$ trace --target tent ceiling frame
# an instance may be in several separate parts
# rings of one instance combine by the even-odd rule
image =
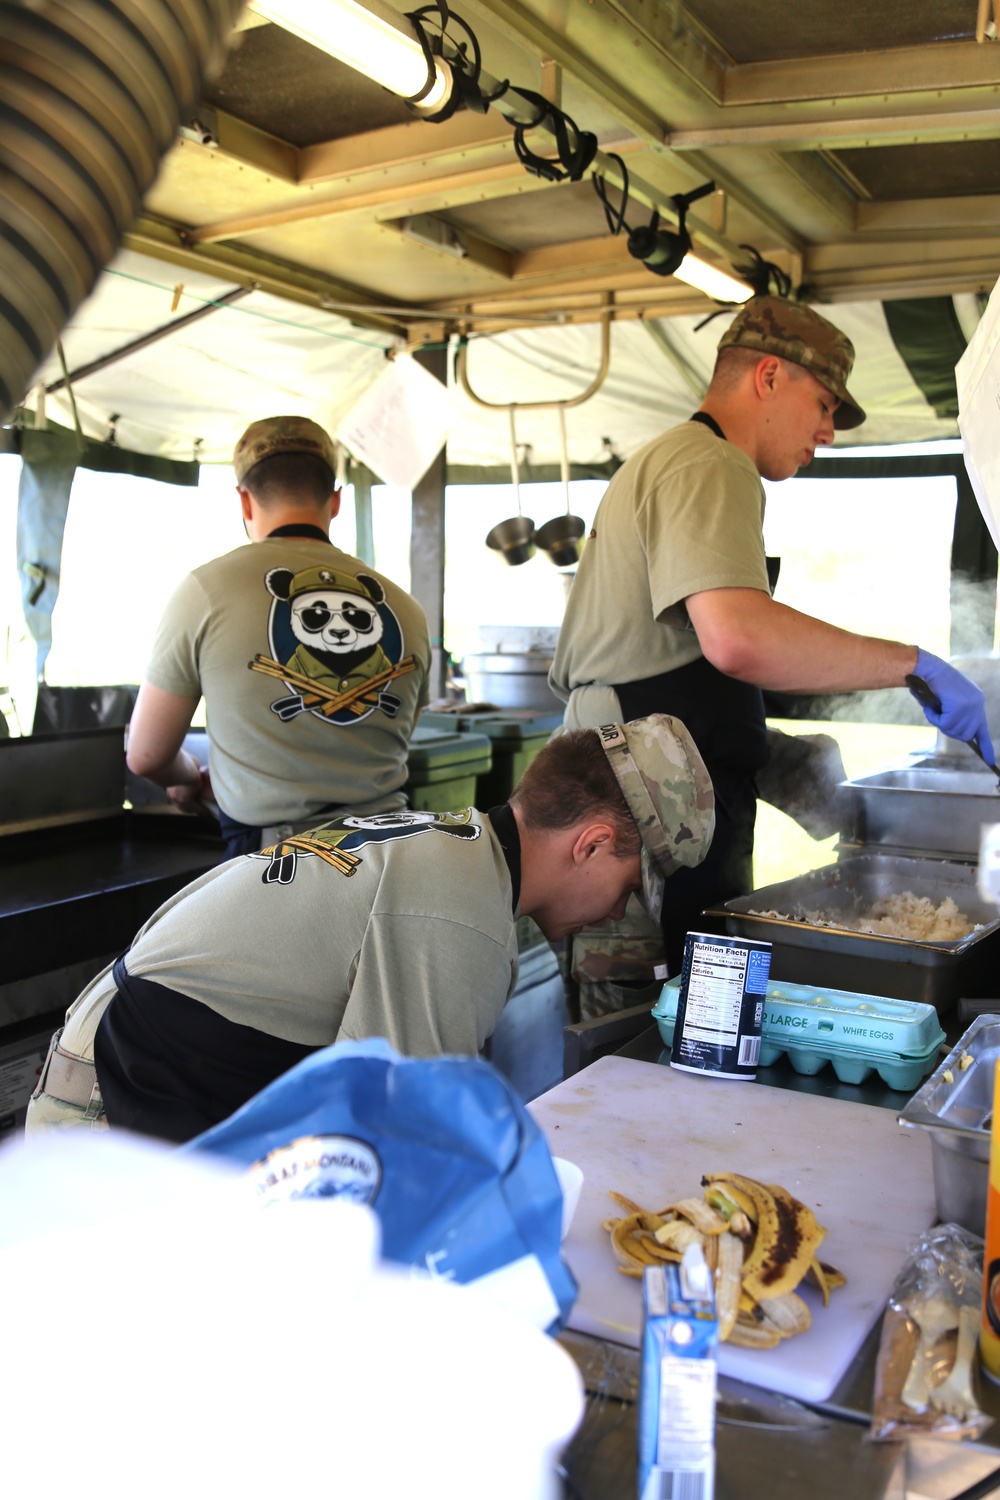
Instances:
[[[514,43],[540,70],[537,83],[550,98],[572,90],[597,102],[603,123],[597,168],[614,191],[622,182],[611,152],[627,160],[631,199],[673,221],[673,195],[709,178],[719,186],[712,216],[704,204],[689,222],[697,247],[729,264],[742,258],[737,240],[752,243],[813,295],[830,302],[989,289],[1000,268],[1000,193],[878,204],[837,150],[878,144],[994,139],[1000,135],[1000,50],[969,40],[737,64],[677,0],[611,0],[567,6],[548,0],[465,0],[470,16]],[[463,224],[464,269],[452,296],[409,294],[394,315],[394,299],[282,256],[284,234],[293,257],[296,226],[312,226],[309,254],[320,267],[318,221],[331,220],[342,239],[356,221],[399,238],[403,219],[551,191],[557,185],[528,174],[514,156],[511,124],[496,111],[460,111],[441,124],[415,120],[297,147],[225,110],[205,106],[181,148],[215,155],[229,187],[214,200],[201,172],[201,205],[238,207],[241,197],[234,169],[251,172],[248,210],[209,220],[205,214],[147,210],[125,241],[133,249],[313,307],[335,303],[353,322],[415,347],[464,322],[472,332],[493,332],[546,318],[570,322],[601,321],[600,292],[615,293],[615,319],[705,311],[707,300],[671,279],[652,277],[612,235],[512,251]],[[425,244],[412,247],[414,256],[444,257],[445,251]],[[256,235],[267,236],[267,252],[253,247]],[[440,292],[440,272],[425,281]],[[726,212],[739,231],[726,234]]]
[[[123,238],[123,246],[171,265],[209,275],[313,308],[323,307],[327,301],[350,304],[350,318],[352,322],[397,339],[406,339],[406,321],[372,309],[382,306],[368,293],[354,285],[236,246],[196,247],[186,243],[178,226],[142,214]]]

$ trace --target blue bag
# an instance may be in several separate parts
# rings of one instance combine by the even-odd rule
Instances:
[[[508,1082],[487,1061],[449,1055],[427,1059],[403,1058],[384,1040],[339,1043],[312,1054],[260,1092],[225,1121],[196,1138],[181,1150],[207,1152],[247,1165],[265,1202],[306,1198],[345,1197],[370,1205],[380,1220],[384,1258],[463,1284],[478,1282],[509,1305],[525,1304],[521,1310],[552,1332],[562,1326],[577,1296],[576,1282],[560,1254],[562,1194],[545,1138]]]

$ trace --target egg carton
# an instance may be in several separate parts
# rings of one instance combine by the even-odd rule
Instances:
[[[829,1063],[842,1083],[859,1084],[875,1072],[887,1086],[900,1091],[913,1091],[934,1068],[945,1036],[933,1005],[778,981],[768,983],[763,1019],[759,1066],[768,1067],[786,1054],[794,1071],[811,1077]],[[681,981],[678,977],[667,981],[652,1012],[665,1045],[672,1045]]]

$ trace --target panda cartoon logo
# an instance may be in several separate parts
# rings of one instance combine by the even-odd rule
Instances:
[[[378,579],[364,573],[353,576],[327,567],[315,567],[295,573],[285,567],[268,570],[264,583],[273,600],[267,629],[272,656],[256,655],[249,668],[283,680],[290,695],[273,701],[270,709],[283,721],[293,720],[304,712],[340,724],[357,723],[377,709],[394,718],[402,702],[389,688],[390,683],[416,666],[413,656],[403,657],[402,632]]]
[[[472,821],[471,808],[455,812],[438,812],[401,808],[386,813],[362,816],[351,815],[336,819],[300,834],[289,835],[249,856],[267,862],[261,878],[265,885],[288,885],[294,880],[301,857],[314,856],[343,875],[351,877],[362,862],[359,851],[370,845],[387,844],[435,831],[466,841],[479,840],[481,827]]]

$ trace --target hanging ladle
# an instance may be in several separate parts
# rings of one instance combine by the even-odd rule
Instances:
[[[537,545],[547,552],[554,564],[559,567],[571,566],[579,560],[579,545],[585,531],[584,520],[570,513],[568,445],[567,441],[565,411],[563,404],[558,406],[561,444],[560,461],[566,513],[547,522],[534,534]]]
[[[514,406],[508,408],[510,431],[511,461],[511,473],[519,514],[495,525],[487,535],[486,544],[492,549],[501,553],[507,563],[513,566],[526,562],[536,553],[534,521],[524,516],[521,510],[521,503]]]

